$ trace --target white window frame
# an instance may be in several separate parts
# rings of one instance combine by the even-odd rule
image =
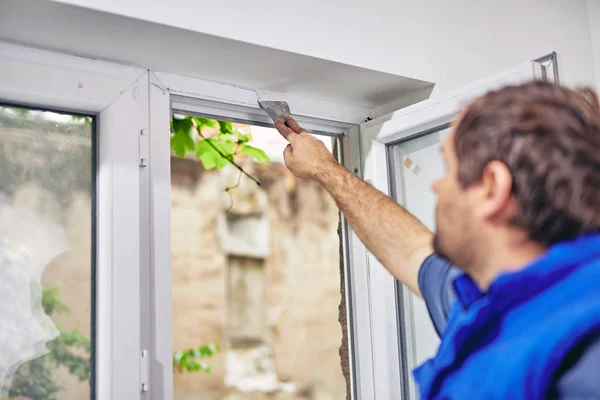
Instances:
[[[0,102],[96,116],[97,129],[96,134],[96,234],[96,281],[95,362],[93,368],[96,399],[140,399],[140,276],[144,274],[140,259],[140,234],[141,226],[139,200],[140,181],[139,156],[139,132],[148,126],[148,107],[144,93],[148,91],[148,72],[141,69],[0,42]]]
[[[390,180],[390,175],[394,167],[388,149],[395,143],[415,137],[423,133],[438,130],[452,123],[462,108],[475,98],[491,90],[510,84],[517,84],[534,79],[546,79],[557,80],[558,76],[555,67],[555,53],[534,61],[525,63],[439,97],[423,101],[365,123],[360,126],[361,134],[365,179],[376,188],[393,197],[393,186]],[[367,255],[371,298],[372,335],[375,345],[373,349],[373,365],[375,377],[376,399],[417,399],[417,392],[411,374],[416,365],[415,334],[413,308],[413,294],[393,277],[371,253]]]
[[[301,125],[312,132],[343,138],[341,152],[346,167],[358,175],[362,176],[358,125],[370,117],[373,111],[367,108],[345,106],[330,102],[304,98],[288,94],[252,90],[166,73],[156,72],[156,86],[169,95],[173,110],[272,127],[273,121],[258,107],[257,98],[287,101],[295,117]],[[346,292],[349,348],[351,369],[351,390],[353,399],[369,399],[374,397],[372,354],[371,322],[365,252],[362,244],[343,219],[344,233],[343,238],[346,272]],[[162,175],[163,189],[155,193],[162,201],[152,197],[151,202],[162,206],[153,207],[153,218],[163,218],[170,213],[170,202],[165,198],[171,186],[164,184],[170,175],[169,146],[168,140],[170,133],[167,128],[161,132],[153,132],[151,127],[151,173]],[[153,304],[156,316],[164,319],[165,324],[155,324],[156,336],[171,337],[171,298],[166,287],[166,282],[170,283],[170,261],[165,253],[161,265],[153,265],[153,271],[161,270],[160,287],[155,286],[156,298]],[[157,249],[170,249],[170,239],[164,230],[153,232],[152,248]],[[172,353],[171,340],[155,344],[154,352],[166,355]],[[154,392],[161,392],[164,399],[172,399],[172,386],[168,389],[153,388]],[[161,384],[168,385],[173,381],[171,376]],[[153,154],[162,154],[159,162]],[[161,138],[155,138],[154,134],[159,134]]]

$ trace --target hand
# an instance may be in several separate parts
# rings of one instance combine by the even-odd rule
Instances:
[[[284,149],[284,158],[286,166],[292,174],[301,179],[313,179],[318,180],[319,176],[328,172],[333,168],[339,165],[332,154],[328,151],[323,142],[309,134],[292,118],[288,117],[286,120],[287,126],[282,121],[275,121],[275,126],[281,135],[291,143]]]

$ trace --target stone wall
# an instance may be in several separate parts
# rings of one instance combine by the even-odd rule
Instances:
[[[245,178],[233,192],[231,198],[223,189],[237,180],[237,171],[205,172],[196,161],[172,158],[172,258],[174,351],[206,343],[228,343],[229,350],[219,353],[213,360],[214,370],[210,375],[185,373],[175,375],[175,396],[177,400],[200,399],[344,399],[346,390],[338,353],[342,338],[338,315],[340,296],[338,210],[329,195],[314,182],[296,180],[281,164],[259,165],[248,163],[244,167],[260,178],[261,188]],[[269,242],[266,246],[256,239],[248,250],[238,243],[237,247],[223,242],[236,240],[222,231],[224,226],[245,217],[268,222]],[[254,369],[257,390],[242,391],[245,386],[234,381],[244,379],[234,370],[241,359],[263,365]],[[252,236],[253,229],[263,232],[256,222],[232,236]],[[264,256],[257,255],[257,247],[267,247]]]

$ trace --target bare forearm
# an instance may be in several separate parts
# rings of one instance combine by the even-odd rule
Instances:
[[[337,164],[323,170],[315,179],[331,194],[351,226],[368,249],[392,274],[416,294],[420,295],[418,284],[418,271],[425,258],[433,252],[431,242],[432,234],[423,224],[393,200],[350,172],[341,165]]]
[[[275,126],[282,136],[290,142],[284,151],[284,159],[287,167],[296,177],[314,179],[331,194],[360,239],[392,274],[415,293],[420,294],[418,286],[418,272],[423,261],[432,252],[431,234],[423,224],[390,198],[372,187],[354,175],[337,162],[321,141],[308,134],[293,118],[288,117],[285,124],[281,121],[275,121]]]

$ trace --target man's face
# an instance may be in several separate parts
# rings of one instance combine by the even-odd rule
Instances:
[[[454,126],[442,146],[442,155],[446,166],[444,175],[433,184],[433,191],[437,194],[436,217],[436,231],[433,245],[436,252],[456,265],[465,266],[469,264],[476,239],[474,233],[476,229],[473,208],[469,196],[469,191],[461,186],[458,179],[458,163],[454,143]]]

